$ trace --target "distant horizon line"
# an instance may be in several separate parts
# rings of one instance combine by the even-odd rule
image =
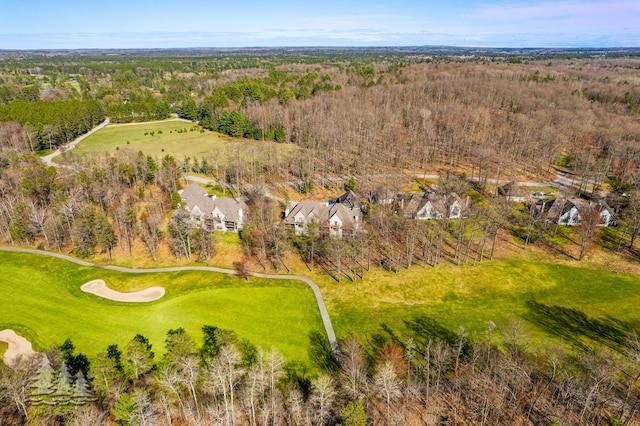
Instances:
[[[321,49],[344,50],[403,49],[474,50],[562,50],[566,51],[579,50],[640,50],[640,46],[600,46],[596,45],[584,46],[521,46],[517,47],[511,46],[456,45],[436,44],[414,45],[408,44],[406,45],[346,45],[342,46],[334,45],[292,45],[270,46],[251,45],[243,46],[202,46],[180,47],[81,47],[75,48],[71,47],[59,48],[0,48],[0,52],[44,52],[89,51],[156,51],[179,50],[264,50],[293,49],[308,50]]]

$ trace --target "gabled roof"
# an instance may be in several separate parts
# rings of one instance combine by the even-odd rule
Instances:
[[[416,194],[410,195],[400,194],[397,198],[401,212],[406,218],[415,218],[417,214],[430,202],[434,209],[441,217],[448,218],[450,215],[452,206],[457,202],[461,209],[461,214],[465,215],[468,208],[468,202],[464,202],[456,193],[441,195],[431,191],[420,194]]]
[[[346,206],[351,209],[355,208],[359,209],[363,206],[358,196],[353,192],[353,191],[349,190],[336,199],[336,203],[342,204]]]
[[[189,197],[207,197],[208,193],[205,189],[198,185],[194,183],[189,185],[183,190],[179,191],[182,199],[186,201]]]
[[[243,201],[238,201],[232,198],[225,197],[221,197],[211,201],[214,203],[214,209],[217,208],[224,216],[226,221],[236,222],[240,222],[240,209],[245,215],[247,211],[247,204]]]
[[[195,184],[191,184],[181,192],[181,197],[187,203],[187,208],[191,213],[196,207],[202,212],[204,216],[211,216],[216,209],[224,216],[224,220],[238,223],[240,219],[239,209],[245,214],[247,211],[247,204],[243,201],[239,201],[233,198],[223,197],[213,199],[207,196],[207,191]]]
[[[292,225],[296,223],[296,216],[301,214],[307,222],[316,221],[322,224],[328,221],[335,216],[342,222],[342,226],[346,228],[356,227],[361,218],[361,213],[359,209],[352,209],[343,204],[338,203],[329,205],[326,203],[309,200],[303,200],[295,205],[289,212],[283,221],[285,224]]]
[[[421,208],[425,205],[428,200],[426,194],[398,194],[396,198],[400,210],[405,217],[409,218],[414,217]]]
[[[578,198],[568,199],[564,199],[560,199],[552,200],[547,203],[550,207],[546,217],[556,220],[568,212],[573,208],[576,208],[579,214],[582,215],[590,209],[592,209],[602,214],[605,210],[609,212],[612,217],[616,212],[603,201],[600,201],[593,203]]]
[[[310,200],[303,200],[296,204],[290,211],[288,215],[284,218],[284,223],[293,225],[295,222],[295,216],[301,213],[306,220],[309,216],[313,213],[315,217],[319,220],[324,220],[328,219],[328,207],[326,203]]]
[[[359,208],[349,208],[344,204],[337,203],[329,206],[329,210],[328,219],[330,219],[335,216],[335,217],[339,218],[342,223],[342,227],[347,228],[356,228],[361,220],[361,214]]]
[[[187,207],[190,212],[196,207],[205,215],[210,215],[215,208],[214,200],[208,197],[204,196],[191,195],[191,196],[185,198],[183,195],[183,200],[186,201]]]

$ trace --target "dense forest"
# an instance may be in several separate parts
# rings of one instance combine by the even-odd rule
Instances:
[[[471,194],[475,205],[468,219],[455,224],[417,223],[395,216],[393,209],[377,206],[368,212],[370,232],[357,241],[313,242],[292,238],[285,244],[275,243],[287,235],[277,229],[278,205],[263,209],[261,191],[252,191],[253,208],[270,214],[254,215],[244,239],[248,253],[262,265],[286,266],[285,254],[298,250],[309,263],[319,262],[333,268],[338,279],[343,275],[357,278],[356,269],[373,260],[392,259],[394,270],[418,261],[435,264],[448,244],[457,264],[483,258],[501,228],[525,240],[545,238],[549,224],[535,219],[525,205],[516,211],[495,197],[486,179],[550,181],[556,176],[554,166],[562,166],[579,176],[578,189],[597,183],[591,192],[581,191],[581,197],[603,197],[620,212],[621,233],[610,246],[618,250],[632,246],[640,230],[637,189],[640,177],[640,126],[637,119],[640,93],[635,52],[501,52],[373,50],[365,51],[309,52],[305,55],[264,52],[223,52],[216,56],[111,55],[70,57],[65,55],[10,57],[2,61],[0,111],[0,162],[3,166],[2,234],[5,241],[31,244],[41,240],[43,247],[88,254],[95,250],[110,252],[113,245],[130,247],[147,233],[148,218],[157,230],[176,201],[179,175],[204,172],[222,184],[256,188],[287,180],[303,180],[302,192],[333,185],[327,179],[336,176],[357,176],[358,192],[367,201],[379,190],[400,191],[403,184],[378,176],[407,173],[434,173],[446,177],[438,186],[447,190]],[[143,153],[122,152],[109,158],[75,159],[76,170],[46,170],[37,160],[14,156],[59,146],[108,116],[115,122],[163,119],[173,112],[204,127],[233,136],[293,144],[300,148],[290,157],[240,161],[216,169],[217,158],[153,158]],[[79,245],[72,226],[81,212],[104,223],[107,241]],[[153,246],[174,241],[153,231]],[[155,259],[156,248],[150,247],[150,256]],[[581,238],[583,247],[592,237]],[[475,182],[472,190],[464,180]]]
[[[247,223],[240,237],[243,259],[235,265],[242,275],[250,270],[289,271],[292,257],[297,256],[309,270],[321,269],[337,281],[358,281],[375,267],[398,273],[417,265],[434,266],[446,260],[458,265],[491,259],[501,234],[525,248],[529,245],[554,246],[559,226],[536,217],[528,200],[513,204],[497,194],[489,179],[549,182],[559,169],[576,177],[571,196],[607,202],[617,210],[617,228],[605,231],[587,224],[572,232],[582,257],[589,250],[608,250],[635,262],[639,256],[636,239],[640,232],[640,57],[637,51],[523,51],[427,50],[403,49],[107,52],[0,52],[0,243],[64,252],[80,257],[145,256],[151,261],[208,262],[218,248],[217,236],[196,227],[185,212],[178,192],[186,174],[198,173],[218,182],[213,191],[232,191],[248,201]],[[534,305],[537,321],[574,321],[607,337],[591,348],[578,339],[573,347],[528,348],[522,327],[516,322],[500,331],[491,323],[483,337],[446,329],[428,317],[407,318],[403,331],[383,326],[378,335],[345,338],[338,360],[320,334],[310,336],[311,367],[288,363],[274,350],[261,350],[229,331],[205,326],[202,344],[179,328],[168,332],[163,356],[156,358],[145,336],[135,336],[123,349],[114,344],[93,360],[76,353],[70,340],[47,351],[49,369],[25,359],[25,370],[0,369],[0,417],[7,424],[116,424],[399,424],[638,424],[640,346],[632,325],[620,322],[602,323],[557,306]],[[46,166],[38,156],[63,146],[108,118],[115,124],[163,119],[173,115],[199,124],[202,128],[235,137],[295,146],[292,156],[232,162],[219,168],[213,155],[196,158],[157,157],[124,149],[91,158],[69,156],[65,167]],[[334,178],[352,177],[344,187],[357,192],[365,204],[363,231],[335,240],[312,227],[307,235],[295,235],[280,222],[289,197],[270,194],[276,184],[289,181],[303,182],[293,188],[304,194],[331,194],[343,188]],[[431,190],[459,194],[470,199],[469,214],[459,220],[416,221],[398,214],[397,204],[375,204],[379,194]],[[438,174],[437,184],[414,178],[416,174]]]
[[[470,176],[512,177],[529,174],[544,175],[558,160],[573,167],[582,177],[614,177],[623,184],[636,179],[638,125],[635,119],[640,101],[636,59],[597,54],[587,59],[565,59],[566,53],[542,60],[535,56],[483,55],[369,55],[354,53],[351,57],[345,54],[298,56],[237,56],[176,58],[83,58],[80,64],[65,58],[30,58],[4,60],[0,88],[0,119],[35,126],[54,126],[54,144],[63,142],[83,128],[79,123],[64,129],[59,121],[71,104],[60,103],[56,117],[40,113],[43,101],[73,99],[89,103],[73,117],[74,122],[91,124],[101,118],[90,101],[97,101],[114,122],[166,118],[171,110],[190,120],[199,121],[204,127],[232,135],[294,143],[308,150],[291,170],[279,170],[297,175],[372,174],[382,170],[435,170],[448,167],[465,169]],[[16,102],[34,102],[33,106],[10,106]],[[40,149],[47,137],[39,136]]]

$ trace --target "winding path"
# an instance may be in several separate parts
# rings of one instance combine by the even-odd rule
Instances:
[[[42,162],[47,166],[64,167],[64,165],[59,164],[52,161],[55,157],[59,155],[63,152],[70,150],[76,147],[78,143],[90,135],[106,126],[110,123],[110,119],[107,117],[103,122],[86,133],[79,136],[71,142],[68,143],[62,146],[57,149],[52,153],[46,156],[41,157]]]
[[[236,270],[216,267],[200,266],[188,266],[139,269],[130,268],[113,265],[102,265],[89,262],[59,253],[40,250],[15,247],[4,247],[0,246],[0,250],[4,251],[13,252],[35,254],[49,256],[68,261],[82,266],[110,270],[127,273],[155,273],[189,271],[199,271],[223,273],[233,275],[238,275]],[[273,274],[251,273],[251,276],[270,279],[279,279],[301,281],[308,285],[314,293],[328,339],[335,355],[339,359],[341,359],[341,354],[330,318],[320,289],[317,284],[307,277],[292,275],[281,275]]]

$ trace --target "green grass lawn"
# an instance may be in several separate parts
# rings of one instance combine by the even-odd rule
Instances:
[[[551,193],[558,193],[559,191],[560,190],[556,187],[552,186],[519,186],[519,187],[522,191],[527,193],[542,192],[546,194]]]
[[[442,325],[454,332],[461,325],[468,331],[482,337],[486,331],[488,322],[492,321],[499,326],[507,326],[512,318],[523,318],[531,334],[532,342],[542,342],[559,331],[540,321],[539,312],[533,312],[531,302],[575,310],[589,318],[607,321],[615,319],[631,327],[640,327],[640,279],[637,275],[549,263],[542,261],[522,259],[488,261],[477,265],[458,266],[444,263],[435,268],[415,266],[398,274],[377,270],[372,271],[364,280],[352,282],[345,279],[340,283],[322,277],[322,273],[315,273],[313,278],[320,282],[338,337],[342,338],[354,331],[363,336],[381,332],[380,324],[385,323],[395,330],[402,330],[404,321],[418,314],[434,318]],[[567,326],[576,326],[576,318],[556,320],[566,320]]]
[[[89,156],[113,153],[117,150],[127,149],[136,152],[140,151],[155,158],[160,158],[168,154],[174,156],[179,163],[184,157],[197,158],[218,159],[218,166],[237,161],[239,155],[242,160],[259,159],[266,157],[269,152],[277,150],[280,155],[287,155],[295,149],[293,145],[242,139],[235,139],[210,131],[190,130],[199,127],[192,123],[170,120],[158,122],[143,123],[132,125],[110,125],[94,133],[81,141],[75,149],[55,159],[64,163],[66,157],[70,155]]]
[[[252,279],[248,282],[221,274],[195,272],[133,275],[82,267],[66,262],[40,256],[0,252],[0,302],[3,307],[0,328],[12,328],[30,339],[38,350],[71,337],[79,350],[91,356],[111,343],[125,344],[138,332],[150,338],[157,352],[161,352],[167,329],[183,326],[199,341],[201,325],[208,324],[235,330],[239,335],[266,349],[275,344],[290,360],[307,361],[308,330],[322,328],[313,295],[304,285],[284,281]],[[575,337],[579,342],[607,339],[623,330],[640,327],[640,276],[586,267],[581,262],[554,263],[551,256],[526,251],[504,260],[487,261],[476,265],[457,266],[445,261],[435,268],[416,266],[397,274],[376,268],[367,274],[364,280],[335,282],[319,269],[307,274],[320,285],[339,339],[355,332],[364,341],[374,333],[380,333],[383,322],[402,334],[403,322],[415,315],[427,315],[454,332],[461,325],[470,333],[483,337],[489,320],[504,328],[512,318],[522,318],[531,334],[530,340],[536,347],[562,336],[565,342]],[[94,278],[104,278],[113,289],[134,291],[156,285],[166,287],[167,295],[159,301],[147,304],[127,304],[108,301],[80,292],[80,285]],[[235,243],[236,235],[224,234],[224,243]]]
[[[204,324],[233,330],[240,336],[265,349],[276,346],[288,360],[302,361],[308,364],[308,332],[313,329],[323,330],[319,312],[312,292],[305,284],[287,281],[252,279],[246,281],[223,274],[203,272],[192,272],[149,274],[128,274],[79,266],[69,262],[37,255],[0,252],[0,304],[2,311],[0,318],[0,329],[10,328],[29,339],[37,351],[71,338],[79,351],[91,357],[114,342],[123,347],[137,332],[149,338],[157,355],[162,353],[167,330],[183,327],[200,343],[202,338],[201,328]],[[161,300],[150,303],[117,303],[84,293],[79,289],[83,283],[98,278],[104,279],[113,289],[132,291],[153,286],[163,286],[167,291]]]

